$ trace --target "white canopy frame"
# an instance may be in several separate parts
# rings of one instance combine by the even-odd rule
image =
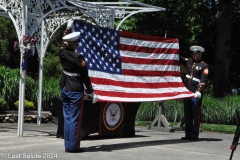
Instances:
[[[76,18],[84,19],[99,26],[106,27],[114,29],[114,19],[122,19],[116,29],[118,30],[124,21],[131,16],[138,13],[148,12],[165,11],[165,8],[144,4],[139,2],[135,2],[130,0],[120,0],[117,2],[90,2],[78,0],[45,0],[41,1],[31,0],[1,0],[0,5],[0,16],[10,18],[13,23],[17,33],[19,44],[21,44],[22,37],[25,35],[33,36],[38,39],[36,46],[40,60],[39,65],[39,77],[38,100],[38,104],[37,125],[41,125],[42,97],[42,90],[43,68],[43,59],[45,55],[46,50],[49,44],[50,40],[57,30],[63,25],[70,19],[75,17]],[[18,122],[18,131],[17,135],[22,138],[23,136],[24,108],[25,88],[26,70],[22,70],[21,66],[23,59],[24,50],[21,50],[20,70],[19,93]]]

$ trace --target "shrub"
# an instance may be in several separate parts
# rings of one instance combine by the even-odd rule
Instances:
[[[221,107],[222,99],[216,99],[214,98],[210,95],[204,95],[203,101],[202,104],[202,120],[200,120],[204,123],[223,123],[222,117],[223,113],[221,112],[226,112],[223,110],[225,109]]]
[[[30,77],[31,76],[26,76],[26,80],[25,84],[26,82],[25,89],[25,99],[31,99],[31,101],[32,101],[36,104],[37,104],[38,90],[38,80],[35,80]]]
[[[182,100],[166,100],[168,101],[164,101],[164,107],[160,108],[162,109],[162,112],[167,119],[167,120],[172,122],[177,121],[184,117],[183,108],[183,104]],[[160,103],[158,102],[142,102],[137,112],[136,119],[138,121],[150,121],[154,120],[159,111],[159,107]]]
[[[164,102],[164,107],[165,109],[164,114],[168,121],[171,122],[179,122],[184,116],[184,109],[183,100],[168,100]]]
[[[201,118],[201,122],[204,123],[216,124],[235,125],[237,124],[237,117],[240,116],[240,96],[236,95],[232,95],[221,98],[218,99],[213,97],[211,94],[206,94],[208,95],[204,95],[202,106]],[[166,100],[168,101],[164,101],[164,115],[170,123],[171,122],[180,121],[184,116],[184,111],[183,100]],[[142,103],[138,110],[136,117],[137,122],[138,121],[152,121],[158,113],[159,107],[158,102],[145,102],[143,103]]]
[[[19,95],[19,69],[12,69],[2,66],[0,66],[0,93],[1,97],[5,100],[10,109],[11,109],[12,105]]]
[[[222,98],[217,99],[212,97],[211,95],[206,95],[203,100],[202,113],[202,122],[206,123],[223,124],[237,124],[237,117],[239,113],[240,105],[240,97],[237,95],[232,95]]]
[[[34,105],[34,103],[30,101],[26,100],[24,100],[24,110],[26,111],[31,110],[35,110],[36,108]],[[17,109],[19,105],[19,101],[17,101],[13,104],[16,106]]]
[[[6,101],[7,109],[15,109],[14,102],[19,99],[19,69],[11,69],[0,65],[0,94],[2,98]],[[42,89],[42,106],[43,110],[53,110],[53,108],[51,104],[51,99],[55,97],[60,97],[60,93],[61,91],[59,87],[59,78],[45,78],[44,76],[43,80]],[[25,95],[25,99],[31,99],[35,105],[38,101],[38,90],[38,79],[36,80],[30,77],[31,76],[26,76]]]
[[[155,117],[157,113],[159,107],[157,106],[159,105],[158,102],[142,102],[137,112],[136,116],[136,120],[147,121],[152,121]]]
[[[6,101],[2,98],[0,98],[0,112],[3,112],[8,109],[8,106]]]
[[[52,101],[52,98],[56,98],[55,97],[59,98],[61,94],[61,91],[59,85],[59,79],[51,78],[44,78],[43,81],[43,90],[42,94],[43,100],[42,98],[43,103],[42,101],[42,106],[43,110],[53,111],[53,106],[51,105]]]

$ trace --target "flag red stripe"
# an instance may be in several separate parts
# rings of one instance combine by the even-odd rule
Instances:
[[[94,92],[98,95],[100,95],[109,97],[113,97],[130,98],[145,98],[149,97],[150,98],[171,97],[178,96],[180,94],[193,94],[189,91],[184,92],[180,92],[174,91],[176,92],[156,93],[139,93],[119,92],[105,91],[101,91],[95,90]]]
[[[177,54],[179,53],[179,49],[169,48],[151,48],[147,47],[135,46],[130,45],[120,44],[120,50],[125,51],[140,52],[145,53],[149,53],[154,54],[152,53],[159,54]]]
[[[144,58],[146,59],[141,58],[137,58],[125,57],[121,57],[122,63],[126,63],[141,64],[161,65],[175,65],[179,66],[179,61],[177,60],[161,59],[152,59]]]
[[[179,44],[177,38],[168,38],[138,34],[135,33],[118,31],[106,28],[96,27],[90,24],[86,24],[81,21],[76,21],[75,25],[75,29],[79,31],[84,30],[82,38],[86,41],[81,44],[85,47],[79,47],[79,52],[84,54],[88,61],[86,61],[89,69],[89,75],[95,92],[99,97],[99,101],[118,101],[127,102],[156,101],[168,99],[173,99],[189,97],[193,97],[193,93],[187,90],[187,89],[182,82],[180,75],[179,58]],[[86,50],[84,50],[88,42],[91,43],[91,47]],[[91,28],[95,29],[94,31],[90,29]]]
[[[180,77],[180,72],[178,71],[148,71],[132,70],[122,70],[122,74],[124,75],[133,76],[147,76],[151,77],[158,76],[176,76]]]
[[[169,88],[180,87],[184,87],[183,83],[181,82],[158,82],[154,83],[138,82],[125,82],[113,80],[108,79],[98,78],[91,77],[91,82],[98,85],[107,85],[123,87],[130,88],[147,88],[151,89],[162,88]]]

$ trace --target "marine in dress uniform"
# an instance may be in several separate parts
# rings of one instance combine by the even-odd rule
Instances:
[[[180,138],[183,140],[190,140],[194,141],[198,140],[199,135],[200,119],[203,94],[203,90],[207,81],[208,81],[208,64],[207,64],[201,60],[202,52],[206,51],[200,46],[191,46],[190,49],[192,52],[192,58],[188,58],[180,57],[180,63],[186,67],[186,71],[187,73],[185,78],[184,79],[184,83],[187,89],[194,93],[196,97],[192,98],[188,98],[184,99],[184,113],[186,125],[185,133],[185,137]]]
[[[68,34],[63,37],[64,45],[60,50],[58,54],[60,59],[61,64],[63,68],[63,72],[60,81],[61,95],[61,99],[63,104],[64,126],[64,138],[65,152],[83,152],[84,150],[80,149],[81,131],[81,123],[83,111],[84,93],[84,84],[88,90],[89,96],[93,97],[93,103],[97,103],[97,95],[93,91],[92,85],[90,79],[88,75],[88,69],[87,69],[83,55],[75,52],[78,46],[78,42],[77,41],[80,35],[80,32],[74,32],[69,34]]]

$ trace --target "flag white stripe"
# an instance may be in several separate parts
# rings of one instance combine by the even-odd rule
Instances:
[[[135,46],[145,47],[152,48],[166,48],[175,49],[179,49],[179,43],[170,43],[151,41],[140,40],[127,38],[121,37],[120,40],[120,44]]]
[[[118,36],[118,32],[105,28],[96,28],[79,20],[79,25],[75,25],[75,29],[79,31],[85,30],[82,34],[81,43],[79,43],[79,51],[85,56],[88,69],[88,73],[94,89],[98,97],[99,101],[137,102],[150,101],[158,101],[172,99],[176,99],[195,96],[195,95],[186,89],[180,76],[180,66],[178,65],[179,57],[178,50],[179,52],[179,44],[177,38],[164,38],[140,35],[122,32]],[[121,70],[122,69],[122,74],[112,74]],[[169,76],[166,76],[159,75],[162,73]],[[128,38],[121,37],[117,37],[122,35]],[[145,72],[148,76],[143,76]]]
[[[90,77],[106,79],[117,81],[127,82],[131,82],[148,83],[155,83],[172,82],[182,82],[181,78],[179,77],[170,76],[154,77],[141,77],[133,76],[121,75],[106,73],[98,71],[89,70],[89,75]]]
[[[120,50],[120,55],[123,57],[129,57],[138,58],[151,59],[155,59],[170,60],[179,60],[179,55],[177,54],[164,54],[148,53],[138,52],[128,51]]]
[[[156,94],[169,93],[169,92],[173,93],[177,91],[178,92],[184,92],[188,91],[185,86],[180,87],[172,88],[174,87],[170,88],[152,88],[154,89],[146,88],[131,88],[116,86],[110,85],[106,85],[96,84],[92,83],[92,84],[94,88],[94,90],[99,90],[119,92],[126,93],[152,93]]]
[[[115,101],[130,102],[142,102],[157,101],[177,99],[188,98],[192,96],[193,98],[194,96],[194,94],[177,94],[179,95],[169,97],[165,96],[167,97],[158,97],[150,98],[152,97],[147,97],[147,94],[146,97],[148,98],[135,98],[119,97],[114,97],[104,96],[98,95],[99,100],[100,99],[103,99],[105,101]]]
[[[135,70],[140,72],[143,71],[173,71],[180,72],[180,66],[172,65],[155,65],[139,64],[123,63],[122,64],[122,69],[131,70]]]

